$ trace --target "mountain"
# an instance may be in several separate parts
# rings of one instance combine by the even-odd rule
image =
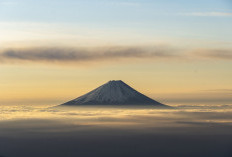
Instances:
[[[88,93],[75,99],[70,101],[63,104],[61,105],[67,105],[71,106],[80,105],[153,105],[159,107],[169,107],[167,106],[162,104],[144,95],[132,88],[121,80],[114,80],[108,82]]]

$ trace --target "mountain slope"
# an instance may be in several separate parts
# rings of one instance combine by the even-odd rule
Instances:
[[[63,104],[62,105],[112,105],[154,105],[162,107],[164,107],[167,105],[164,105],[140,93],[129,86],[125,83],[123,81],[119,80],[120,81],[109,81],[108,83],[104,84],[103,85],[84,95]]]

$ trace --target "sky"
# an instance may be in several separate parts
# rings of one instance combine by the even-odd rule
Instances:
[[[0,104],[59,104],[79,96],[111,80],[122,80],[141,92],[165,103],[215,103],[232,104],[232,74],[231,70],[232,64],[232,2],[228,0],[147,0],[44,0],[37,1],[28,0],[0,0]]]

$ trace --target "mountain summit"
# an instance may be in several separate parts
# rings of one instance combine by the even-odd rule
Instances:
[[[153,105],[159,107],[169,107],[167,106],[162,104],[144,95],[132,88],[121,80],[113,80],[108,82],[88,93],[75,99],[70,101],[63,104],[61,105],[69,105],[73,106],[78,105]]]

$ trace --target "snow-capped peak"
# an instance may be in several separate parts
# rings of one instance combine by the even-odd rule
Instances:
[[[62,105],[131,105],[136,104],[134,105],[141,104],[145,104],[143,105],[150,104],[162,106],[164,106],[162,104],[140,93],[132,88],[121,80],[112,80],[108,82],[88,93],[75,99],[64,104]]]

